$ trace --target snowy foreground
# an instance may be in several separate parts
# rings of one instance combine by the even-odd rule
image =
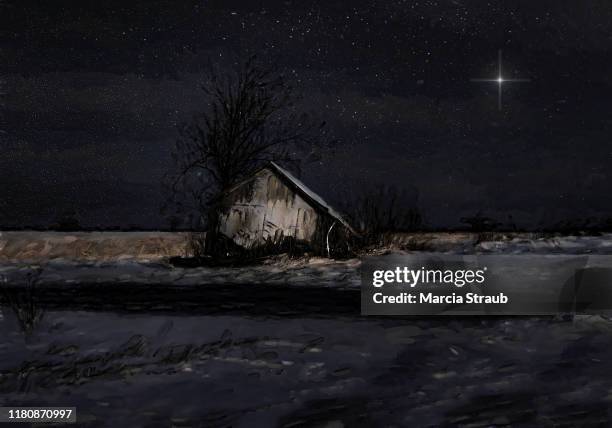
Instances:
[[[46,314],[35,332],[25,338],[10,312],[0,324],[0,398],[1,405],[76,405],[80,427],[277,427],[508,426],[609,426],[612,401],[612,323],[596,318],[564,322],[542,319],[369,319],[357,317],[311,318],[155,315],[52,311]]]
[[[335,261],[318,258],[292,260],[279,256],[262,265],[237,268],[175,268],[161,260],[79,261],[64,259],[0,262],[0,274],[4,286],[28,284],[35,277],[36,286],[24,297],[3,302],[0,321],[0,406],[77,406],[78,427],[308,427],[567,426],[610,426],[612,422],[612,321],[598,316],[578,316],[572,319],[469,317],[364,317],[359,314],[359,259]],[[458,243],[433,248],[443,252],[611,254],[610,237]]]

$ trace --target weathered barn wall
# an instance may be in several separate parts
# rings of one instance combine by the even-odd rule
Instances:
[[[301,241],[310,241],[316,232],[318,213],[298,194],[286,185],[269,169],[263,169],[250,180],[242,184],[227,195],[224,201],[224,213],[221,219],[221,233],[232,239],[239,245],[249,248],[263,243],[269,240],[278,242],[284,237],[291,237]]]

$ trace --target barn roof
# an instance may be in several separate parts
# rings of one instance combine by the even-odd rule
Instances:
[[[270,162],[267,168],[276,173],[288,186],[293,188],[298,193],[308,202],[316,208],[326,213],[339,222],[353,233],[357,234],[350,224],[345,220],[343,216],[330,205],[320,196],[309,188],[302,182],[286,170],[274,162]]]
[[[353,234],[358,235],[358,234],[349,223],[345,220],[343,216],[326,202],[323,198],[313,191],[288,171],[274,162],[271,162],[253,174],[253,176],[265,169],[270,170],[290,188],[300,195],[314,208],[328,215],[336,220],[353,233]],[[251,177],[233,186],[228,192],[229,193],[253,179]]]

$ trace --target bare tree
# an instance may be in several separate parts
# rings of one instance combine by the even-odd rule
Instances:
[[[416,190],[412,193],[404,189],[398,190],[395,186],[377,185],[363,190],[361,194],[352,200],[344,203],[344,209],[348,214],[351,221],[359,230],[366,245],[379,244],[382,240],[386,232],[413,231],[419,229],[422,225],[422,216],[417,206],[418,196]]]
[[[298,167],[299,156],[304,150],[319,147],[324,139],[323,125],[317,127],[313,126],[306,115],[298,112],[293,91],[283,78],[268,68],[260,67],[253,56],[232,73],[211,72],[202,88],[207,105],[203,112],[181,128],[174,155],[178,171],[171,179],[172,204],[184,212],[191,212],[191,221],[205,224],[207,230],[206,251],[214,254],[218,240],[220,197],[235,184],[268,162],[275,161],[289,166]]]

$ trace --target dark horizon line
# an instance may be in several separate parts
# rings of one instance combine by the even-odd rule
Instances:
[[[587,227],[582,228],[570,227],[560,227],[538,228],[504,228],[482,229],[474,229],[462,227],[453,228],[445,227],[428,227],[412,230],[403,230],[399,229],[394,231],[385,232],[382,234],[409,233],[499,233],[539,233],[573,235],[571,234],[590,236],[598,234],[612,233],[612,226],[602,227]],[[115,226],[117,227],[67,229],[48,227],[24,226],[26,227],[6,227],[0,226],[0,232],[42,232],[75,233],[82,232],[86,233],[101,232],[153,232],[176,233],[199,233],[206,232],[206,230],[185,228],[151,228],[127,227]]]

